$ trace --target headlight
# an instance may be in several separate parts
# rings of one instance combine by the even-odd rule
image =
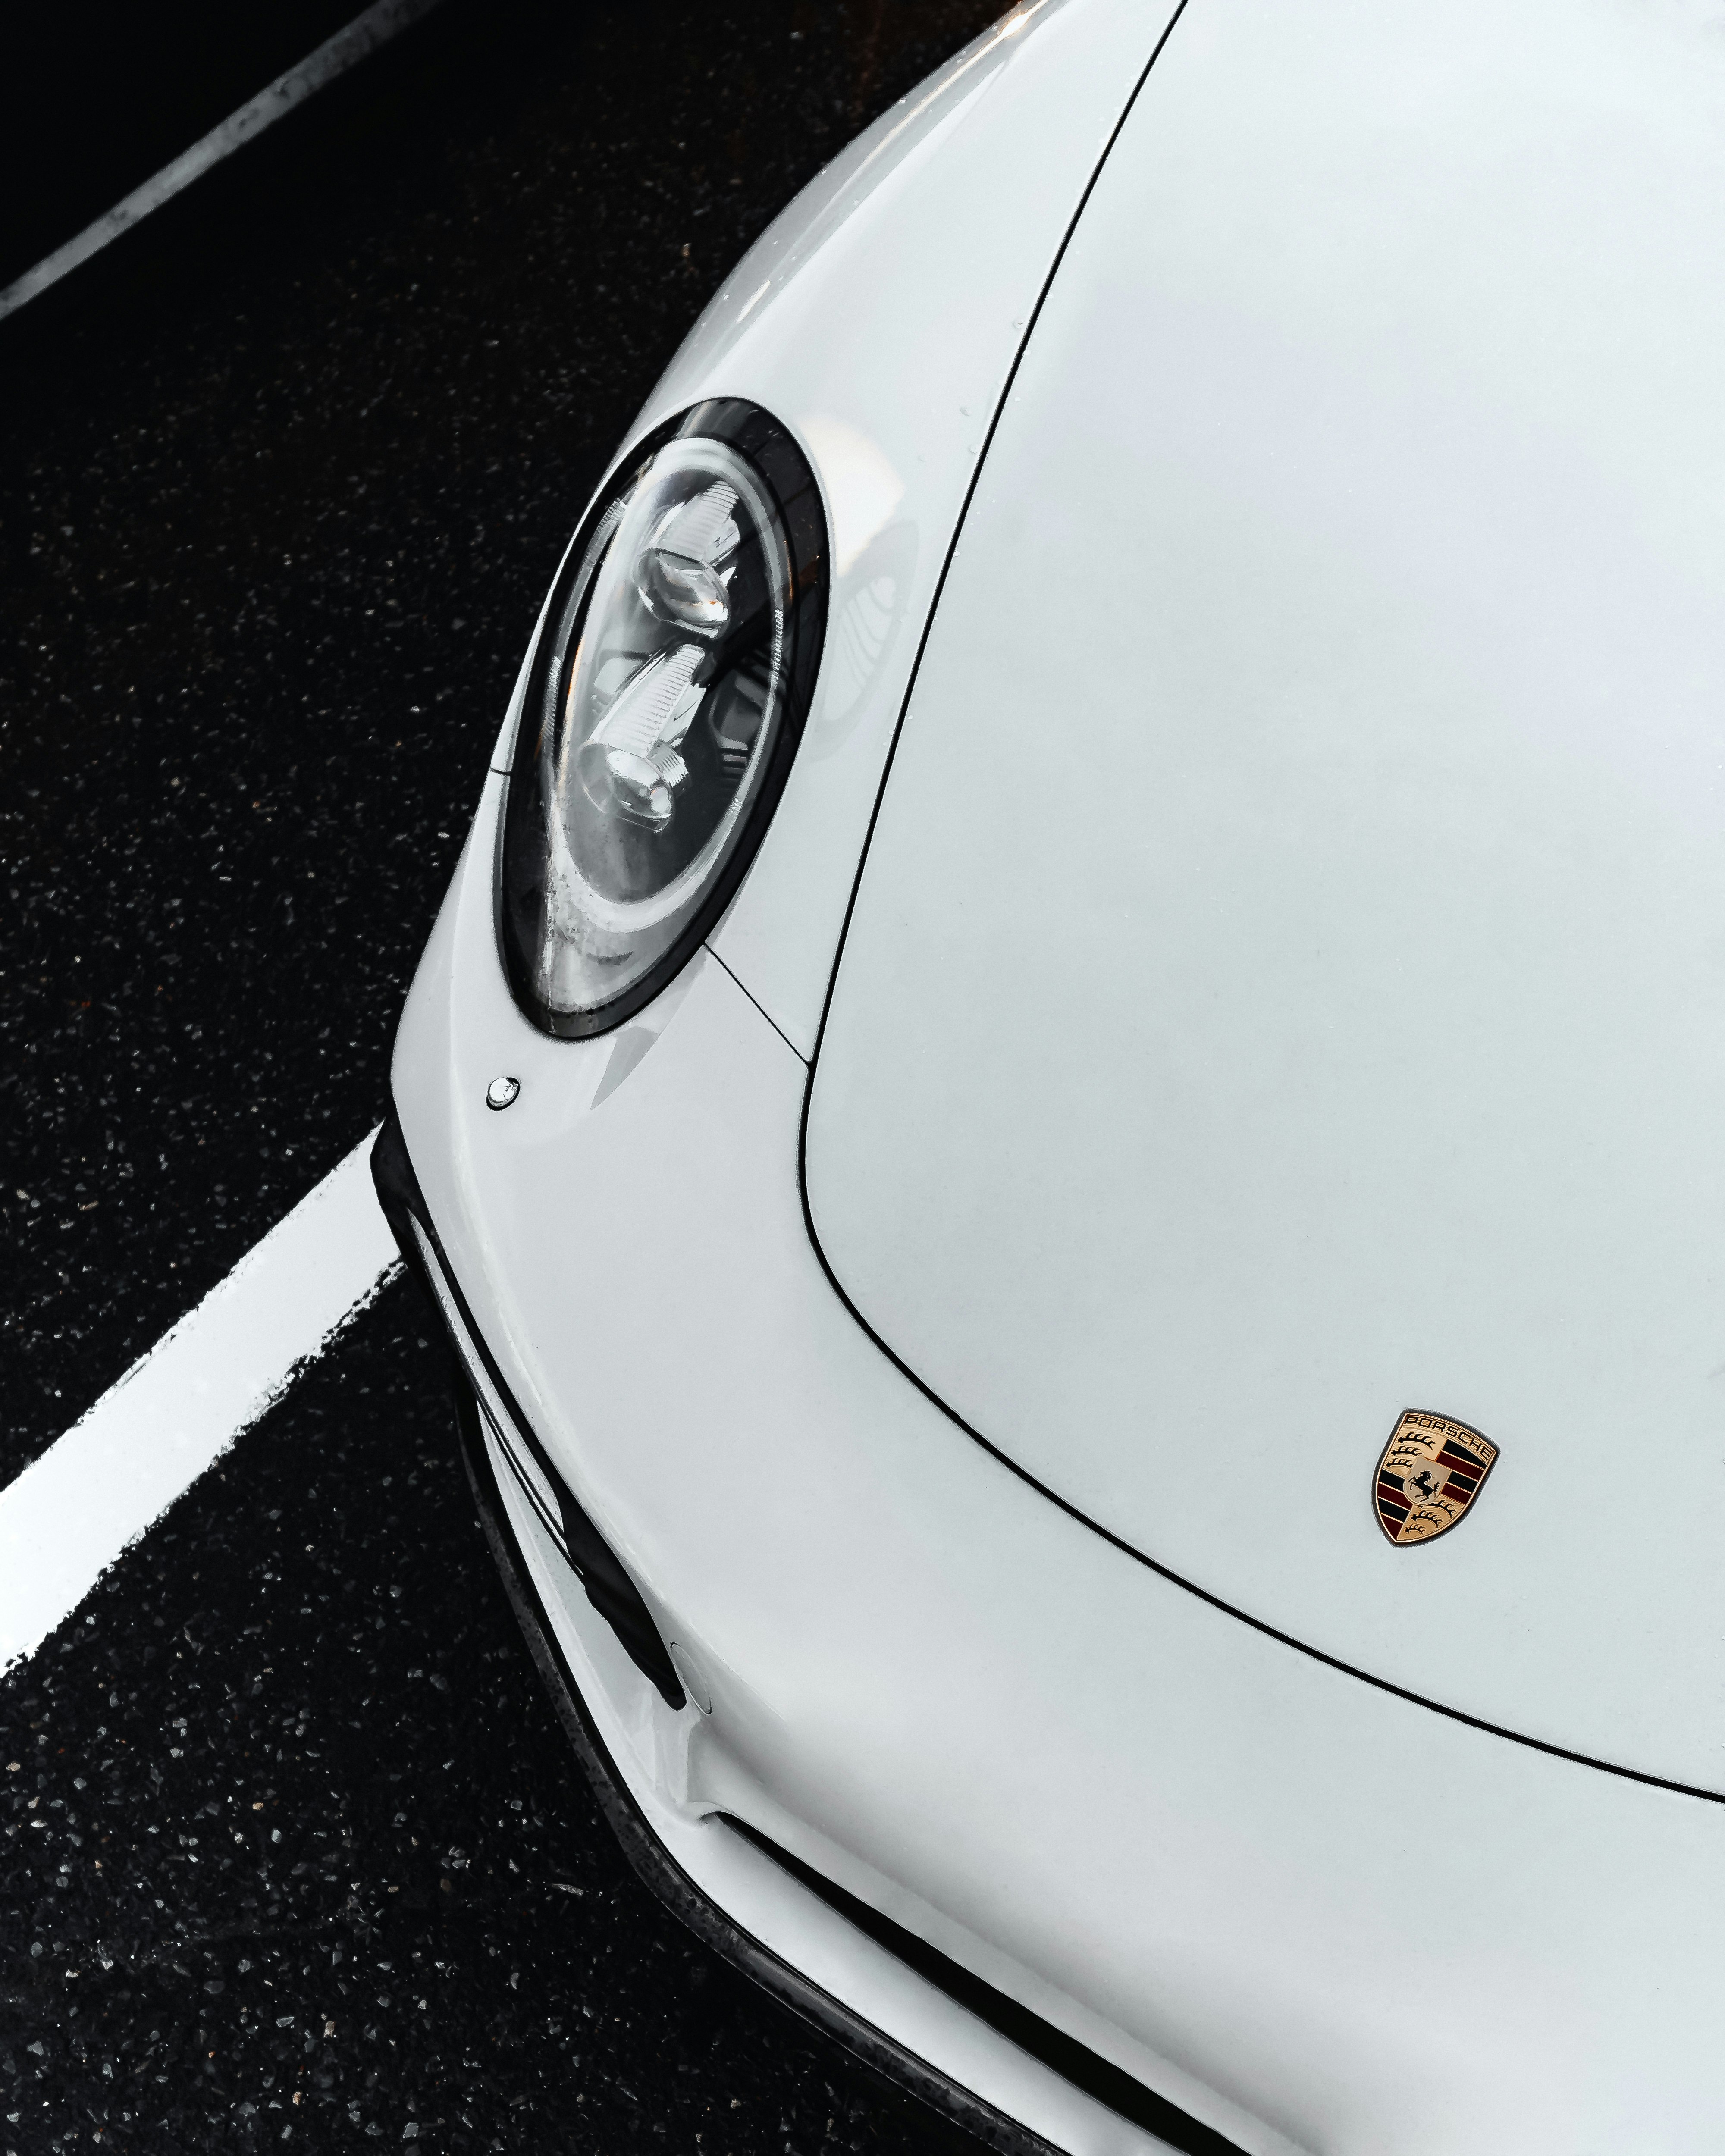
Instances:
[[[511,982],[521,1006],[548,1032],[570,1037],[600,1032],[638,1010],[693,952],[735,890],[781,790],[803,721],[818,665],[825,606],[825,526],[814,474],[788,434],[758,408],[727,399],[699,406],[647,439],[608,485],[572,547],[548,607],[530,675],[509,784],[501,863],[501,934]]]

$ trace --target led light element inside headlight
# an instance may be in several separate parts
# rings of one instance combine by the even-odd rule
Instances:
[[[638,1009],[692,951],[735,889],[785,778],[818,667],[824,600],[824,527],[814,476],[789,434],[758,408],[728,399],[699,407],[649,439],[608,485],[571,549],[551,602],[530,678],[510,784],[502,863],[503,945],[517,1000],[547,1030],[572,1036],[598,1031]]]

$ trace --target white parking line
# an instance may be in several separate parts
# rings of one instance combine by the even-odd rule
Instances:
[[[17,311],[296,105],[429,11],[437,0],[376,0],[376,3],[290,69],[80,233],[0,292],[0,320]]]
[[[0,1672],[28,1655],[73,1611],[107,1568],[254,1423],[399,1267],[399,1258],[374,1194],[367,1160],[375,1132],[355,1149],[61,1437],[0,1492]]]

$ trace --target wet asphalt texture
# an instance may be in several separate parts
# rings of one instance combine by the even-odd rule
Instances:
[[[378,1120],[399,1004],[459,846],[527,634],[566,536],[657,373],[741,249],[828,156],[995,12],[985,0],[855,0],[851,6],[446,3],[436,14],[0,331],[0,1484],[47,1445]],[[869,2080],[711,1958],[635,1884],[580,1780],[490,1570],[454,1449],[439,1350],[408,1285],[398,1282],[0,1691],[0,2153],[110,2143],[170,2151],[408,2140],[456,2148],[588,2150],[647,2137],[702,2152],[973,2146]]]

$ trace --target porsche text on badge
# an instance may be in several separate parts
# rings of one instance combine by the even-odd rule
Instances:
[[[1374,1495],[1377,1516],[1387,1539],[1399,1547],[1430,1542],[1454,1527],[1466,1514],[1497,1458],[1498,1447],[1470,1427],[1438,1414],[1408,1409],[1400,1417],[1377,1466]]]

